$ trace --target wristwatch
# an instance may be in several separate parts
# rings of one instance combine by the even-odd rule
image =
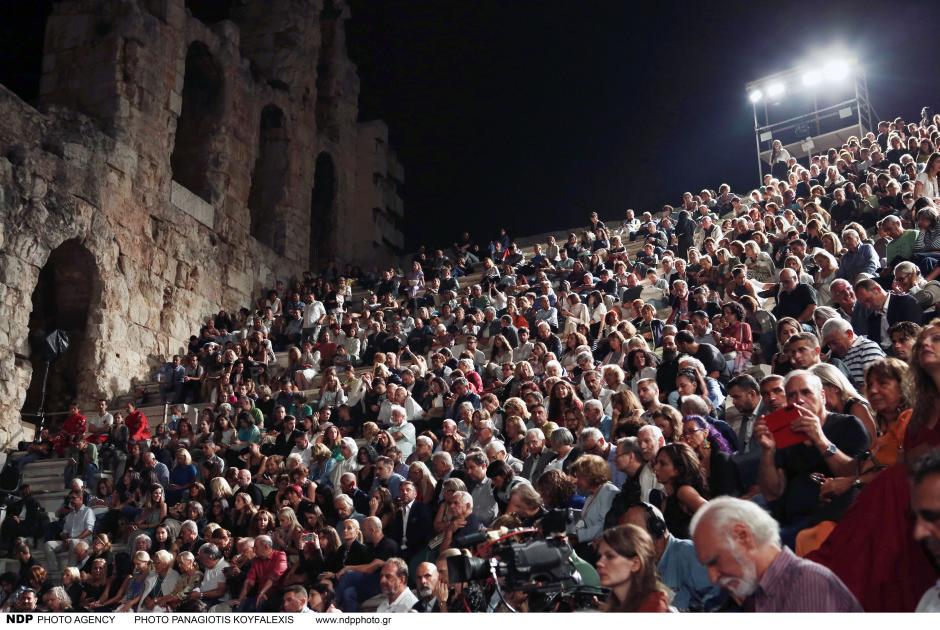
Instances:
[[[822,454],[824,458],[829,458],[836,454],[839,449],[834,443],[830,442]]]

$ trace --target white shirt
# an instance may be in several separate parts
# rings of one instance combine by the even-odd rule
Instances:
[[[518,362],[528,360],[531,356],[534,345],[534,343],[530,341],[523,344],[521,344],[512,351],[513,361]]]
[[[407,549],[407,527],[408,519],[409,515],[415,501],[412,501],[402,507],[402,541],[400,545],[401,549]]]
[[[96,412],[88,415],[87,419],[89,424],[89,429],[96,429],[92,432],[98,433],[107,432],[104,430],[110,430],[114,422],[112,414],[106,410],[104,414],[99,414]]]
[[[655,489],[663,491],[664,487],[659,483],[654,474],[650,463],[648,463],[643,466],[640,473],[639,480],[641,488],[641,500],[645,502],[649,502],[650,492]]]
[[[317,325],[319,321],[326,313],[324,305],[319,301],[315,301],[305,306],[303,317],[303,328],[311,328]]]
[[[401,434],[401,437],[396,439],[396,446],[401,450],[403,460],[411,455],[415,448],[416,442],[416,431],[414,425],[409,422],[405,422],[398,426],[391,426],[389,430],[391,434]]]
[[[921,182],[924,187],[923,195],[932,199],[940,196],[940,191],[938,191],[938,178],[931,179],[926,172],[920,172],[917,176],[915,181]]]
[[[940,580],[936,584],[926,591],[920,600],[916,609],[915,612],[919,613],[930,612],[940,612]]]
[[[387,598],[383,599],[376,609],[377,613],[389,612],[393,613],[400,612],[410,612],[419,599],[411,592],[409,588],[405,588],[404,590],[393,602],[389,603]]]
[[[206,570],[203,576],[203,579],[200,585],[200,592],[205,593],[215,590],[227,580],[223,572],[230,564],[224,559],[220,559],[214,568]]]

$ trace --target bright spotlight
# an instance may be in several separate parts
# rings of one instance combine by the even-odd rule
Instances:
[[[750,92],[748,96],[752,103],[757,103],[763,98],[763,94],[761,90],[755,89]]]
[[[834,80],[842,80],[849,76],[850,70],[849,63],[843,60],[836,60],[825,65],[825,73]]]
[[[783,94],[785,90],[784,84],[780,82],[775,82],[770,84],[767,88],[767,92],[770,97],[777,97]]]
[[[802,81],[805,86],[812,86],[818,84],[821,80],[821,73],[817,70],[809,70],[802,76]]]

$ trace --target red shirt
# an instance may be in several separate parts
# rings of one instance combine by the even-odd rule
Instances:
[[[150,440],[151,435],[147,418],[141,411],[137,410],[127,416],[125,420],[125,424],[128,430],[128,439],[136,441]]]
[[[257,556],[253,561],[251,567],[246,578],[246,582],[253,583],[255,588],[258,589],[263,585],[265,580],[271,579],[275,587],[288,568],[288,562],[286,552],[276,550],[272,552],[271,558],[264,560]]]
[[[70,436],[83,435],[85,431],[87,422],[85,417],[79,413],[74,414],[70,414],[65,421],[62,428],[62,432]]]

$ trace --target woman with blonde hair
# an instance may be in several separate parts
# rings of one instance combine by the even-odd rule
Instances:
[[[221,498],[222,499],[231,500],[234,495],[234,491],[228,481],[223,477],[214,477],[209,482],[209,499],[210,501]]]
[[[826,407],[830,412],[855,416],[862,422],[869,434],[872,441],[877,438],[877,430],[871,408],[868,402],[858,391],[841,370],[829,363],[820,363],[811,367],[810,371],[820,378],[823,385]]]
[[[437,480],[432,473],[426,464],[420,461],[416,461],[409,465],[408,475],[407,479],[413,483],[417,492],[417,500],[424,503],[433,504]]]
[[[289,552],[294,552],[301,551],[298,544],[300,535],[303,531],[303,528],[299,522],[293,508],[289,507],[282,507],[278,513],[278,527],[274,529],[271,535],[272,540],[277,548]]]

